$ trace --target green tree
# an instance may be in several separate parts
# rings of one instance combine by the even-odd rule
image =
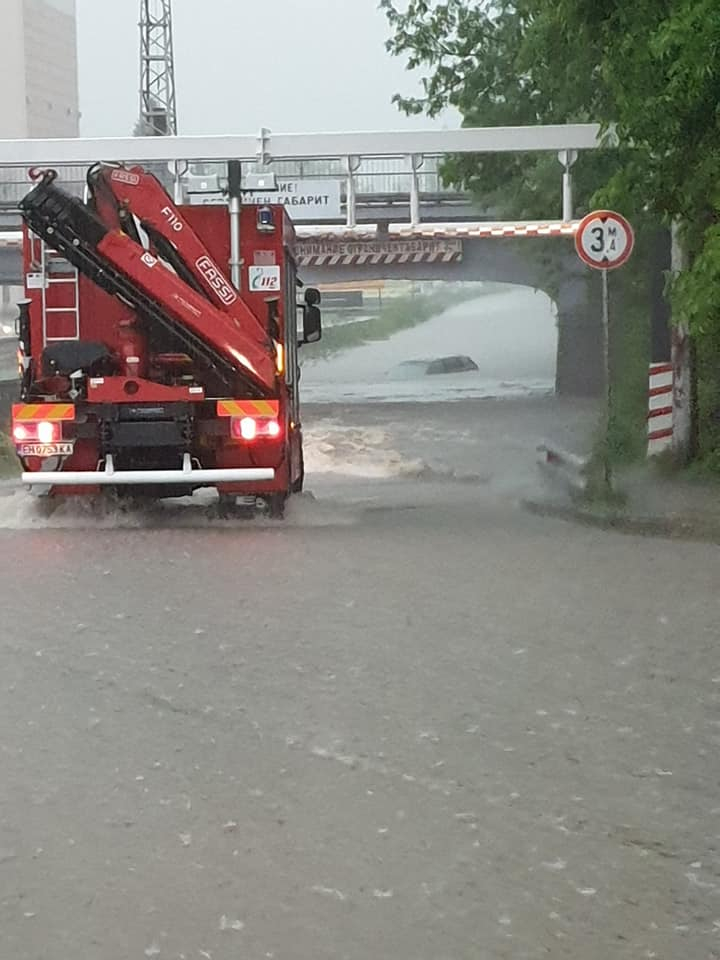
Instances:
[[[602,119],[615,122],[621,140],[633,146],[605,191],[611,203],[624,203],[629,199],[668,222],[679,222],[687,269],[672,288],[674,317],[692,332],[697,362],[699,452],[716,468],[720,468],[720,246],[718,171],[720,167],[720,13],[715,0],[636,0],[630,5],[617,0],[597,4],[587,0],[561,0],[556,9],[557,24],[569,32],[598,36],[601,44],[601,77],[608,94]]]
[[[449,106],[460,112],[464,126],[522,125],[545,123],[586,122],[596,119],[603,91],[596,79],[598,54],[593,43],[554,31],[549,16],[538,14],[538,0],[503,0],[488,2],[410,0],[402,13],[393,0],[380,0],[393,32],[387,46],[392,54],[407,57],[408,68],[424,72],[421,97],[409,98],[398,94],[393,98],[403,112],[435,116]],[[561,215],[560,167],[554,154],[490,154],[452,158],[443,166],[446,181],[467,188],[499,211],[500,216],[529,218]],[[606,182],[619,165],[615,150],[583,153],[574,170],[578,211],[585,212],[599,183]],[[551,1],[544,3],[552,11]]]
[[[387,48],[424,73],[420,98],[395,97],[402,111],[435,115],[450,105],[459,111],[465,125],[484,125],[594,121],[614,126],[620,146],[615,150],[583,154],[576,168],[580,211],[600,203],[618,207],[640,223],[680,221],[688,269],[673,288],[674,316],[688,325],[698,344],[703,451],[707,454],[720,448],[713,412],[720,407],[720,110],[720,16],[716,0],[456,0],[409,0],[401,10],[393,0],[380,0],[393,32]],[[500,209],[515,216],[549,214],[558,204],[553,157],[499,155],[453,159],[446,167],[448,179],[492,199]]]

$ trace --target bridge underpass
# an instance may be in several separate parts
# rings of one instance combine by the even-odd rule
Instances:
[[[601,318],[596,280],[579,261],[571,241],[575,224],[527,225],[513,229],[508,226],[466,225],[459,228],[449,227],[410,231],[406,229],[387,236],[348,232],[342,235],[326,233],[300,239],[298,248],[303,277],[309,283],[321,284],[342,282],[348,285],[373,280],[397,280],[506,283],[541,290],[553,300],[557,309],[558,341],[556,376],[556,391],[565,396],[594,396],[601,392],[604,380]]]
[[[476,224],[412,232],[404,230],[402,236],[355,233],[311,235],[306,228],[300,228],[299,261],[306,283],[353,282],[400,279],[421,281],[490,282],[513,284],[542,290],[555,302],[557,311],[558,341],[556,388],[559,394],[571,396],[590,396],[599,394],[603,383],[602,330],[594,280],[577,258],[571,241],[574,225],[545,225],[523,237],[502,235],[507,227],[495,229],[499,236],[487,236],[494,231],[490,225]],[[18,284],[22,281],[18,242],[9,240],[0,245],[0,284]]]
[[[353,260],[309,254],[304,259],[305,279],[319,281],[352,278],[383,278],[481,280],[518,284],[546,291],[557,305],[559,331],[557,386],[560,393],[575,395],[598,393],[602,383],[600,310],[591,291],[592,279],[576,258],[569,239],[542,240],[536,238],[526,250],[527,240],[488,238],[470,231],[488,229],[485,223],[452,224],[455,217],[468,216],[471,211],[447,213],[445,223],[425,224],[428,185],[423,179],[426,161],[457,153],[556,152],[563,170],[562,187],[563,218],[572,220],[571,168],[578,150],[596,149],[602,142],[598,125],[583,124],[516,128],[484,128],[429,132],[272,135],[265,129],[258,136],[140,138],[94,141],[0,141],[0,168],[22,170],[34,165],[52,165],[67,171],[105,156],[124,163],[144,156],[145,162],[173,164],[176,188],[180,187],[181,167],[197,162],[225,161],[230,156],[240,161],[246,170],[279,171],[283,165],[334,161],[346,176],[343,209],[347,228],[338,226],[325,240],[338,243],[338,231],[368,231],[368,225],[355,226],[369,213],[358,204],[365,161],[394,158],[407,173],[402,175],[410,224],[400,225],[402,236],[392,237],[397,224],[380,222],[398,206],[399,196],[375,210],[376,230],[390,242],[453,242],[452,248],[426,253],[424,246],[395,256],[367,251]],[[17,280],[17,250],[0,248],[0,283]],[[303,246],[319,243],[318,233],[334,228],[298,226]],[[458,232],[452,237],[446,233],[452,226]],[[375,190],[379,181],[370,178]]]

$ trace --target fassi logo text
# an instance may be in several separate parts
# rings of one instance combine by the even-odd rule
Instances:
[[[208,256],[202,256],[196,262],[196,266],[213,290],[219,299],[224,305],[228,306],[236,301],[238,296],[236,292],[226,279],[219,269]]]

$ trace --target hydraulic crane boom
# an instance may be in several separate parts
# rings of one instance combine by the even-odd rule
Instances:
[[[209,301],[207,289],[200,291],[165,267],[161,261],[124,232],[110,227],[83,203],[54,185],[55,175],[49,171],[21,203],[22,214],[29,227],[61,253],[82,273],[107,292],[119,298],[150,321],[168,329],[219,374],[232,393],[239,384],[247,384],[257,396],[270,396],[275,389],[276,371],[272,339],[262,329],[252,312],[243,304],[243,317],[229,315]],[[196,237],[200,250],[205,249]]]
[[[135,224],[136,219],[159,255],[192,287],[205,295],[214,306],[238,320],[249,337],[254,336],[260,345],[265,343],[267,334],[209,253],[205,245],[170,198],[159,181],[140,167],[128,168],[98,163],[88,174],[88,181],[97,213],[108,226],[118,226],[139,241]]]

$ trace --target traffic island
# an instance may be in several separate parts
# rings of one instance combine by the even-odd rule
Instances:
[[[669,473],[659,465],[649,464],[621,471],[615,476],[612,489],[608,490],[591,459],[584,459],[544,444],[540,449],[539,467],[548,487],[546,496],[523,500],[523,506],[535,515],[572,521],[587,526],[641,536],[720,543],[720,483],[694,478],[681,471]]]
[[[523,504],[528,511],[539,516],[556,518],[575,522],[585,526],[632,535],[657,537],[671,539],[720,543],[720,522],[714,519],[681,516],[665,517],[635,516],[626,510],[604,510],[597,507],[583,506],[576,504],[561,505],[556,503],[533,500],[526,500]]]

